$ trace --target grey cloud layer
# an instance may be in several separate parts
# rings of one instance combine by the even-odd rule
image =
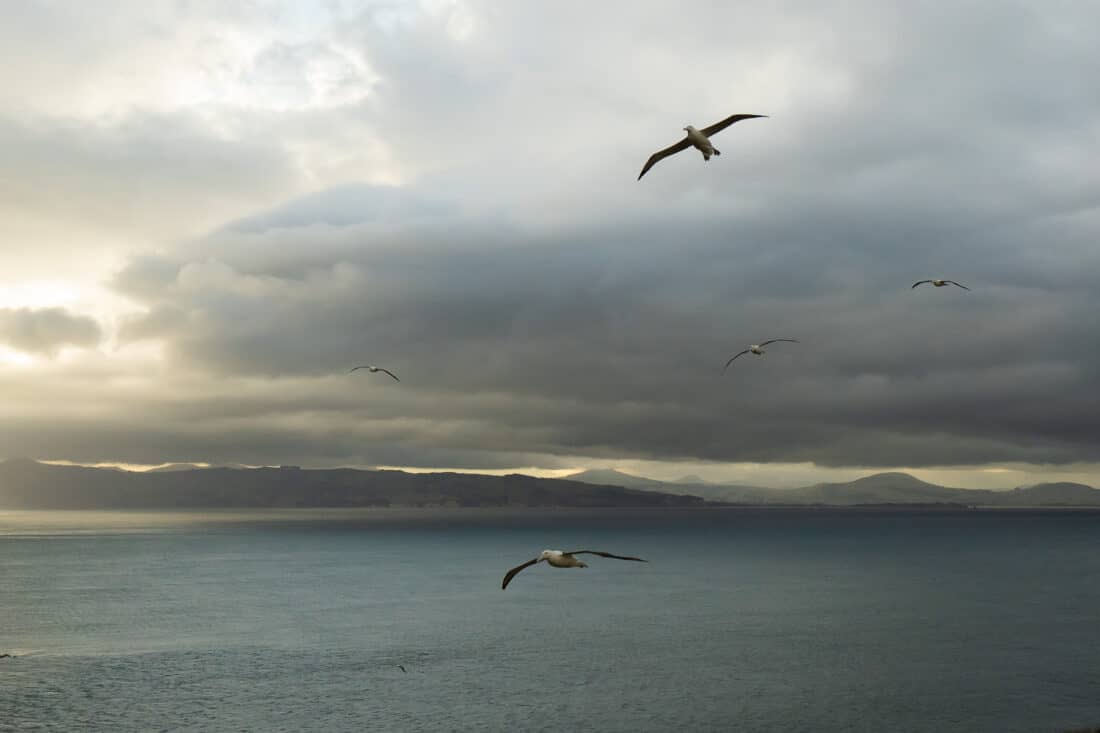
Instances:
[[[1088,327],[1098,309],[1100,206],[1100,98],[1090,90],[1100,71],[1091,39],[1100,11],[1087,5],[972,4],[951,9],[882,3],[713,8],[705,24],[660,4],[588,9],[588,5],[472,5],[470,40],[453,38],[446,20],[399,23],[367,11],[340,31],[340,41],[360,50],[380,79],[368,97],[337,113],[356,118],[418,178],[404,190],[350,183],[230,222],[207,236],[134,259],[115,279],[115,288],[145,308],[119,331],[123,343],[157,340],[166,343],[165,389],[175,398],[132,397],[110,417],[111,429],[70,442],[81,458],[141,459],[472,466],[555,465],[561,455],[896,466],[1100,460],[1100,333]],[[722,157],[705,165],[693,151],[662,162],[639,184],[633,178],[650,152],[676,139],[680,127],[743,111],[774,115],[721,133]],[[800,339],[738,362],[723,378],[720,365],[749,342],[778,336]],[[342,371],[364,360],[394,368],[401,386]],[[908,288],[926,277],[955,277],[974,292]],[[48,443],[44,428],[22,430],[20,453]],[[65,443],[65,429],[48,428],[53,440]]]
[[[101,331],[96,321],[87,317],[72,314],[61,308],[30,309],[26,308],[0,309],[0,344],[6,344],[17,350],[32,353],[50,355],[55,354],[60,347],[68,345],[84,347],[95,346],[101,340]]]

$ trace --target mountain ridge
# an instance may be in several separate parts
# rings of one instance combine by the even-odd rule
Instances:
[[[248,468],[235,466],[192,467],[146,472],[65,464],[45,464],[22,457],[0,462],[0,509],[104,509],[419,506],[634,507],[645,506],[700,506],[711,503],[765,506],[949,505],[995,507],[1100,507],[1100,489],[1073,482],[1042,483],[1008,490],[966,489],[939,486],[898,471],[873,474],[847,482],[825,482],[792,489],[782,489],[711,483],[691,484],[667,482],[608,469],[587,470],[556,479],[514,474],[503,476],[447,472],[409,473],[397,470],[336,469],[303,469],[293,466]]]
[[[0,509],[107,509],[361,507],[407,506],[532,507],[669,507],[702,505],[703,499],[682,493],[672,494],[521,475],[498,476],[452,473],[408,473],[394,470],[328,469],[303,469],[292,466],[253,468],[197,468],[158,472],[139,472],[71,465],[44,464],[31,460],[17,459],[0,463]]]
[[[752,504],[848,506],[866,504],[957,504],[974,506],[1100,506],[1100,490],[1087,485],[1069,482],[1043,483],[1032,486],[1001,490],[952,488],[930,483],[903,472],[884,472],[868,475],[846,482],[824,482],[791,489],[770,488],[718,483],[690,484],[661,481],[610,470],[576,472],[563,478],[585,481],[594,475],[604,480],[613,479],[615,473],[629,478],[632,485],[643,490],[658,490],[665,493],[688,492],[711,501]]]

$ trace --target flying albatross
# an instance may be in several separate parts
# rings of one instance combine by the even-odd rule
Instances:
[[[726,363],[723,369],[723,374],[738,356],[750,353],[756,355],[762,355],[765,353],[763,347],[776,342],[783,342],[800,343],[796,340],[779,338],[765,341],[759,344],[752,344],[746,349],[731,357]]]
[[[360,365],[352,368],[349,372],[350,373],[360,369],[366,369],[372,373],[382,372],[392,377],[396,381],[400,382],[397,376],[385,368],[369,365]]]
[[[638,177],[639,181],[649,169],[662,159],[692,147],[698,149],[702,154],[705,161],[709,161],[712,155],[717,156],[721,154],[710,142],[709,137],[723,130],[736,122],[747,119],[768,117],[764,115],[748,114],[735,114],[721,121],[699,130],[689,124],[683,128],[687,134],[684,139],[669,147],[654,153],[647,161]]]
[[[630,561],[643,562],[648,562],[642,558],[615,555],[607,552],[587,550],[564,552],[557,550],[543,550],[537,557],[508,571],[502,582],[502,590],[507,588],[513,577],[523,570],[540,562],[545,561],[550,565],[557,568],[584,568],[588,565],[574,556],[582,554],[591,554],[603,557]]]
[[[936,279],[928,279],[919,281],[913,284],[911,289],[915,288],[921,284],[926,283],[930,283],[937,287],[943,287],[949,284],[954,285],[963,289],[970,290],[968,287],[952,280]]]

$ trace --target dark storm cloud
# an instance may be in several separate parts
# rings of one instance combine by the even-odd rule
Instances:
[[[321,378],[365,359],[393,367],[403,378],[399,393],[367,379],[339,385],[354,403],[369,389],[374,403],[366,413],[383,418],[375,442],[349,454],[374,463],[436,462],[445,451],[449,465],[486,464],[485,453],[520,453],[895,465],[1094,459],[1098,380],[1093,364],[1100,340],[1079,330],[1096,304],[1084,289],[1004,284],[961,262],[975,291],[909,289],[914,275],[941,271],[923,249],[890,247],[896,237],[924,237],[920,221],[889,235],[877,253],[868,241],[835,235],[864,227],[861,206],[833,208],[833,241],[797,246],[823,236],[807,221],[804,230],[760,216],[695,222],[689,217],[644,231],[628,225],[539,237],[505,223],[440,217],[445,205],[393,204],[397,191],[358,188],[362,224],[323,225],[314,196],[296,221],[291,207],[278,211],[267,231],[258,218],[191,246],[197,257],[174,265],[141,263],[121,276],[133,293],[156,291],[149,316],[134,321],[124,333],[167,339],[173,358],[223,374]],[[720,365],[744,344],[777,336],[798,338],[802,344],[777,344],[764,359],[743,359],[722,378]],[[335,415],[356,409],[338,401],[316,406]],[[1000,267],[1025,283],[1027,263]],[[162,273],[152,289],[141,286],[141,272]],[[384,426],[404,419],[420,423],[398,432]],[[375,197],[385,201],[386,217],[373,217]],[[261,242],[275,250],[268,258],[256,245]],[[333,197],[350,204],[347,188]]]
[[[53,355],[63,346],[89,347],[98,344],[101,338],[101,331],[95,320],[84,316],[75,315],[62,308],[47,308],[39,309],[21,308],[15,309],[5,308],[0,310],[0,343],[19,351],[36,354]]]

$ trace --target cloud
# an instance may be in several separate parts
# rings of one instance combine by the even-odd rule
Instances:
[[[21,423],[19,450],[62,444],[84,459],[345,463],[471,467],[556,466],[568,460],[811,462],[828,466],[921,466],[1100,461],[1100,338],[1085,326],[1096,313],[1100,184],[1091,162],[1100,154],[1100,98],[1090,92],[1100,69],[1088,34],[1100,11],[1084,5],[1043,8],[1011,3],[924,9],[900,2],[711,6],[704,22],[658,3],[511,5],[467,3],[341,4],[337,15],[306,18],[304,38],[286,32],[277,17],[211,20],[219,27],[255,29],[248,50],[203,77],[203,102],[174,119],[149,110],[99,131],[70,127],[72,142],[51,158],[47,143],[3,147],[13,170],[26,170],[23,206],[50,209],[34,192],[55,187],[72,200],[95,191],[95,171],[105,171],[102,190],[135,199],[145,222],[168,221],[156,244],[126,258],[110,285],[135,307],[118,328],[119,353],[97,368],[124,375],[110,413],[99,413],[76,384],[47,427]],[[722,157],[705,164],[693,150],[664,161],[640,183],[633,179],[650,152],[674,141],[684,123],[707,124],[736,111],[771,115],[721,133]],[[800,339],[738,362],[723,378],[720,365],[747,344],[776,336]],[[285,78],[293,94],[231,97],[245,81]],[[345,371],[363,360],[393,368],[403,379],[399,386]],[[974,291],[908,288],[927,277],[952,277]],[[7,388],[45,390],[61,372]],[[91,413],[105,430],[84,434]]]
[[[22,352],[52,356],[63,346],[94,347],[99,343],[102,335],[99,327],[95,320],[84,316],[74,315],[61,308],[30,309],[26,308],[14,309],[0,309],[0,342]]]
[[[146,234],[161,231],[166,221],[185,232],[193,225],[192,220],[220,221],[243,202],[250,205],[291,193],[294,171],[278,148],[260,142],[222,138],[194,115],[176,116],[137,113],[103,125],[64,121],[37,121],[33,124],[0,119],[0,169],[8,173],[3,210],[15,216],[66,219],[79,226],[136,230]]]
[[[344,458],[391,464],[446,459],[451,466],[499,464],[486,456],[528,454],[728,461],[812,461],[824,465],[952,465],[1015,460],[1041,462],[1094,460],[1096,373],[1091,369],[1100,341],[1078,332],[1093,304],[1091,293],[994,282],[971,270],[973,291],[911,290],[909,273],[932,271],[938,252],[884,248],[877,253],[858,237],[830,243],[828,256],[784,243],[791,225],[765,215],[696,222],[687,214],[643,235],[630,225],[542,237],[507,221],[465,216],[457,206],[397,190],[363,186],[318,195],[230,226],[166,259],[140,261],[120,275],[119,285],[150,308],[123,329],[123,339],[161,339],[174,363],[226,377],[246,376],[314,385],[318,422],[362,435],[368,398],[371,441]],[[803,343],[775,345],[764,359],[741,360],[722,378],[719,367],[742,344],[775,336],[796,337]],[[392,367],[404,378],[400,388],[336,375],[365,359]],[[859,207],[834,211],[838,226],[863,227]],[[1028,263],[1016,262],[1018,269],[1001,264],[1022,282]],[[796,242],[818,237],[808,222]],[[1057,350],[1032,349],[1035,343],[1059,343]],[[336,225],[328,204],[346,214]]]

